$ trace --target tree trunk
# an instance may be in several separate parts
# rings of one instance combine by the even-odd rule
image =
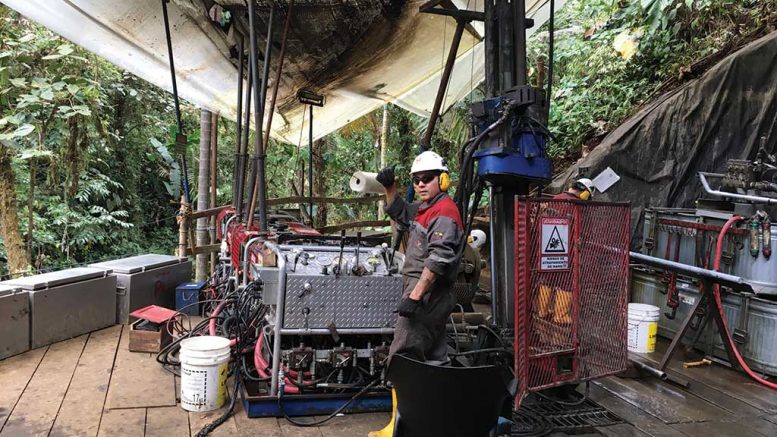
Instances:
[[[380,135],[380,144],[379,169],[386,167],[386,158],[389,129],[389,111],[388,104],[386,104],[383,109],[381,130]],[[378,202],[377,219],[382,219],[384,212],[384,201],[382,200]]]
[[[79,163],[78,148],[80,136],[79,125],[79,116],[73,116],[68,119],[69,135],[67,143],[67,148],[65,160],[68,166],[68,177],[66,194],[67,193],[66,199],[72,199],[78,191],[79,177]]]
[[[0,235],[2,236],[8,260],[8,269],[11,274],[23,272],[28,269],[25,247],[18,225],[17,201],[16,196],[16,182],[14,173],[11,165],[12,159],[12,152],[4,146],[0,146]]]
[[[315,191],[317,196],[324,197],[326,196],[326,179],[324,176],[325,167],[324,156],[327,146],[327,138],[322,138],[314,142],[313,147],[313,162],[314,174],[317,175],[315,186],[316,187]],[[327,204],[323,202],[319,203],[319,204],[315,227],[327,226]]]
[[[34,199],[36,183],[36,166],[35,159],[31,158],[29,161],[30,179],[29,184],[28,199],[27,236],[26,234],[27,254],[28,260],[33,261],[32,247],[34,227]]]
[[[218,131],[219,113],[213,113],[211,123],[211,133],[210,144],[211,148],[210,161],[210,207],[213,208],[217,206],[217,176],[218,168],[217,164],[218,152]],[[216,243],[216,238],[217,216],[215,215],[210,218],[210,244]],[[211,274],[215,271],[217,260],[217,255],[215,251],[210,254],[210,270]]]
[[[197,210],[201,211],[209,208],[210,156],[211,122],[211,114],[209,110],[201,109],[199,159],[198,173],[197,202]],[[209,234],[208,230],[210,219],[207,217],[198,219],[197,223],[196,234],[197,246],[204,246],[209,244]],[[196,257],[196,269],[195,273],[196,281],[201,282],[206,281],[208,274],[208,267],[209,255],[205,254],[198,254]]]

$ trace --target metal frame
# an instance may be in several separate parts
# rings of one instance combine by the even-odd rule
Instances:
[[[662,357],[656,369],[642,362],[636,362],[637,366],[646,370],[662,379],[667,379],[684,386],[688,385],[687,381],[679,379],[665,372],[666,368],[685,334],[690,327],[698,309],[702,307],[707,307],[707,314],[713,318],[718,328],[731,365],[737,368],[737,361],[733,350],[729,342],[722,338],[725,331],[723,319],[714,304],[713,285],[718,284],[740,290],[752,292],[752,288],[740,277],[662,259],[630,251],[630,258],[644,264],[699,278],[701,282],[699,289],[701,296],[694,304],[672,339],[670,345]]]
[[[777,204],[777,199],[760,196],[737,194],[739,193],[731,193],[718,190],[713,190],[707,181],[707,177],[723,178],[725,175],[716,173],[700,172],[697,174],[706,192],[709,194],[720,197],[725,197],[734,199],[745,200],[753,202],[769,204]]]
[[[273,351],[270,390],[269,395],[276,398],[280,392],[280,365],[282,354],[282,340],[284,335],[317,335],[328,336],[332,335],[332,331],[328,329],[316,328],[309,329],[305,328],[283,328],[286,305],[286,292],[288,276],[287,263],[283,250],[300,249],[307,249],[322,252],[332,252],[336,253],[340,251],[339,247],[280,246],[266,240],[263,245],[276,255],[278,273],[277,292],[275,306],[275,320],[272,329],[272,347]],[[337,330],[337,334],[342,335],[390,335],[394,334],[394,328],[346,328]],[[263,237],[257,237],[246,242],[247,248]]]

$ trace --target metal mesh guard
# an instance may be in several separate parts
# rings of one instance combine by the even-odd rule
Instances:
[[[625,370],[628,364],[626,337],[627,325],[630,205],[622,204],[519,198],[516,202],[515,221],[515,373],[520,385],[516,398],[516,409],[527,393],[568,383],[574,383],[611,375]]]

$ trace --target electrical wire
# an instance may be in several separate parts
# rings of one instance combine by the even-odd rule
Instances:
[[[289,417],[284,408],[282,402],[282,396],[278,395],[278,407],[286,420],[296,426],[303,427],[310,427],[322,425],[341,413],[355,400],[377,384],[381,380],[377,379],[364,387],[340,407],[324,419],[310,422],[301,422]]]
[[[510,349],[504,348],[483,348],[485,349],[480,349],[463,352],[449,353],[449,355],[454,356],[463,356],[474,355],[482,353],[504,353],[510,355],[514,355],[514,351]]]
[[[236,377],[234,379],[235,381],[233,395],[230,401],[229,408],[218,418],[212,422],[201,429],[194,437],[203,437],[208,435],[227,420],[234,412],[240,384],[240,379]]]
[[[581,405],[587,401],[590,393],[590,381],[586,381],[586,387],[585,392],[581,398],[575,401],[563,401],[547,395],[540,391],[534,393],[541,398],[554,403],[564,406],[577,406]]]

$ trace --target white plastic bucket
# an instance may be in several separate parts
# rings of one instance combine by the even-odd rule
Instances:
[[[655,347],[658,325],[658,321],[660,317],[660,309],[652,305],[636,303],[630,303],[628,306],[628,350],[632,352],[641,353],[650,353],[655,351]]]
[[[181,377],[181,407],[187,411],[198,412],[210,411],[220,408],[226,401],[226,384],[230,354],[230,342],[227,338],[216,336],[200,336],[183,340],[180,345]]]

